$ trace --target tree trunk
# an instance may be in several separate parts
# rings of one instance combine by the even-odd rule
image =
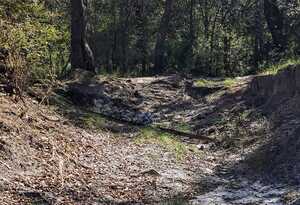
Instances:
[[[156,74],[162,73],[166,65],[165,66],[165,61],[164,57],[165,53],[165,44],[169,28],[171,17],[174,1],[175,0],[166,0],[165,4],[164,13],[162,17],[159,29],[157,36],[156,44],[155,48],[154,71]]]
[[[195,8],[195,0],[190,0],[190,4],[189,19],[189,38],[188,49],[186,53],[185,62],[185,66],[188,67],[189,65],[189,70],[193,70],[195,66],[194,55],[194,48],[196,37],[195,20],[194,10]]]
[[[224,51],[223,49],[224,54],[223,59],[224,68],[225,74],[226,72],[229,77],[233,72],[233,71],[231,67],[230,53],[231,47],[231,42],[230,33],[228,34],[226,33],[223,39],[224,49],[223,47]],[[216,76],[218,76],[217,70],[214,74]]]
[[[129,62],[128,54],[129,52],[129,35],[131,11],[130,7],[131,7],[130,3],[132,3],[128,0],[122,0],[120,4],[120,21],[121,25],[120,26],[120,42],[121,50],[120,54],[121,72],[125,74],[126,73],[128,72]]]
[[[255,27],[254,32],[253,56],[253,60],[254,72],[257,72],[259,69],[260,64],[263,62],[264,56],[263,43],[264,45],[263,38],[264,37],[263,30],[264,28],[262,23],[263,21],[263,12],[262,14],[263,9],[261,0],[257,0],[256,3],[255,8],[256,10],[254,23]]]
[[[284,52],[286,48],[287,44],[287,38],[284,29],[284,17],[278,7],[277,2],[276,0],[264,0],[264,12],[268,27],[272,36],[273,41],[274,45],[278,50],[280,52]]]
[[[88,44],[87,39],[87,15],[86,10],[87,4],[87,0],[71,0],[72,11],[71,16],[72,16],[71,23],[71,61],[72,69],[74,69],[78,68],[90,71],[94,73],[96,72],[95,67],[95,65],[93,53]]]
[[[110,57],[109,64],[110,71],[112,71],[116,69],[117,67],[117,42],[118,38],[117,31],[117,4],[116,0],[113,0],[112,3],[112,7],[111,9],[113,13],[113,27],[110,32],[109,35],[112,35],[112,40],[111,53]]]
[[[195,0],[191,0],[190,5],[190,20],[189,24],[190,40],[190,46],[191,50],[193,49],[195,41],[195,19],[194,12],[195,4]]]

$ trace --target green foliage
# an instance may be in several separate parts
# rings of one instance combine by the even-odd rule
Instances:
[[[3,0],[0,4],[0,19],[1,23],[0,26],[1,30],[0,37],[0,47],[8,49],[12,53],[23,56],[27,63],[32,81],[41,81],[47,79],[53,80],[60,74],[69,54],[68,49],[69,39],[68,26],[61,21],[57,23],[55,19],[61,14],[52,12],[47,9],[44,4],[36,1]]]
[[[219,0],[207,1],[191,1],[184,1],[180,0],[175,2],[172,12],[170,25],[168,29],[163,53],[165,64],[164,72],[190,72],[194,75],[216,77],[231,77],[256,73],[267,65],[277,64],[282,59],[291,58],[299,56],[300,41],[298,33],[300,12],[298,3],[287,3],[277,1],[279,8],[282,12],[288,33],[284,51],[278,51],[264,15],[264,9],[260,2],[243,1],[225,2]],[[88,36],[100,73],[114,74],[120,76],[137,76],[153,74],[154,58],[159,27],[162,19],[165,4],[159,0],[136,2],[116,0],[108,1],[90,0],[88,8]],[[69,1],[15,0],[0,0],[0,47],[6,48],[25,59],[33,82],[48,80],[54,80],[65,73],[69,61],[70,35]],[[275,66],[270,66],[265,73],[276,73],[279,68]],[[224,83],[226,87],[232,86],[234,82],[226,79]],[[199,86],[209,84],[209,82],[199,82]]]
[[[192,1],[185,1],[179,0],[174,3],[172,18],[167,33],[167,38],[164,44],[164,59],[165,65],[164,72],[190,72],[199,76],[222,77],[231,77],[256,73],[264,65],[276,62],[284,58],[299,55],[299,36],[296,30],[287,34],[286,51],[277,50],[265,16],[262,1],[223,1],[219,0],[205,1],[194,1],[194,5],[191,5]],[[118,0],[108,1],[91,0],[91,18],[90,22],[93,28],[91,34],[93,42],[92,46],[98,63],[102,70],[116,71],[122,75],[132,75],[137,76],[151,74],[154,64],[153,59],[158,33],[164,10],[164,2],[156,0],[145,1],[141,4],[130,3]],[[297,21],[300,15],[299,4],[295,3],[283,3],[287,1],[277,1],[279,7],[282,11],[285,22],[287,28],[293,25],[290,29],[294,28],[298,30]],[[131,11],[129,15],[124,15],[127,11]]]
[[[235,86],[237,82],[235,79],[231,78],[226,78],[223,82],[225,87],[228,88]]]
[[[200,79],[196,81],[195,85],[199,87],[209,87],[220,86],[224,86],[225,88],[229,88],[234,86],[235,84],[236,86],[237,80],[233,78],[226,78],[224,79],[218,79],[212,80],[204,79]]]
[[[192,129],[189,123],[179,123],[181,124],[177,124],[175,128],[176,130],[184,132],[191,132],[192,130]]]
[[[104,128],[106,124],[106,120],[101,115],[92,113],[85,113],[80,119],[80,120],[82,123],[83,127],[90,129],[100,129]]]
[[[263,68],[263,72],[259,73],[262,75],[276,75],[278,72],[279,71],[286,68],[291,65],[299,65],[300,63],[300,59],[288,59],[276,64],[274,64],[265,68],[264,70]]]
[[[209,87],[213,85],[215,85],[215,83],[216,82],[205,79],[200,79],[196,81],[195,85],[199,87]]]
[[[136,138],[135,142],[139,144],[143,144],[148,143],[153,144],[157,144],[161,146],[165,149],[175,154],[176,158],[179,160],[183,159],[183,157],[187,154],[188,148],[185,144],[181,142],[174,136],[168,133],[160,131],[150,127],[147,127],[142,129],[140,135]]]

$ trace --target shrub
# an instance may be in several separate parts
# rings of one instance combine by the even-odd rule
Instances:
[[[68,47],[69,38],[68,25],[62,22],[57,21],[59,13],[51,12],[46,8],[44,4],[38,1],[22,0],[2,0],[0,3],[0,27],[1,31],[0,36],[0,47],[8,50],[11,55],[8,63],[15,65],[11,67],[21,67],[16,65],[21,63],[25,65],[31,82],[43,81],[46,79],[54,80],[62,71],[63,66],[68,59],[69,54]]]

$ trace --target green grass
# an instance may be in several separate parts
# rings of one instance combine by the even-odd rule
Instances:
[[[236,85],[237,81],[233,78],[226,78],[223,82],[225,87],[227,88],[234,87],[232,86]]]
[[[183,132],[187,132],[187,133],[192,131],[192,129],[189,123],[179,123],[181,124],[177,124],[175,127],[176,130]]]
[[[280,63],[272,65],[264,69],[263,70],[260,74],[263,75],[276,75],[278,72],[279,71],[284,69],[291,65],[300,65],[300,59],[289,59],[284,61],[283,61]]]
[[[159,131],[151,127],[147,127],[142,129],[140,135],[135,139],[135,143],[140,144],[157,144],[161,146],[165,149],[175,154],[177,160],[182,160],[187,153],[188,149],[187,145],[181,142],[174,136],[170,134],[165,132]]]
[[[100,73],[99,71],[98,76],[105,77],[113,78],[117,78],[124,77],[121,72],[117,70],[113,70],[112,72],[108,72],[108,71],[104,69],[100,69]]]
[[[195,82],[195,85],[198,87],[212,87],[220,85],[224,85],[224,87],[228,88],[232,87],[237,83],[236,79],[232,78],[226,78],[223,80],[214,80],[200,79]]]
[[[196,81],[195,85],[198,87],[207,87],[216,85],[216,82],[211,80],[204,79],[200,79]]]
[[[82,123],[85,128],[94,129],[100,129],[104,127],[106,123],[106,119],[100,115],[98,114],[91,113],[87,113],[80,117],[80,119]]]

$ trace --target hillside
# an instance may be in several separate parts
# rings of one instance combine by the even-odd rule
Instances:
[[[213,202],[219,204],[296,204],[299,197],[298,134],[298,84],[296,80],[298,71],[294,66],[274,76],[265,77],[255,76],[232,79],[190,79],[175,75],[167,77],[122,79],[118,78],[95,78],[87,80],[75,78],[63,84],[48,100],[51,105],[40,104],[36,98],[42,90],[35,88],[31,93],[35,98],[27,97],[22,100],[1,93],[0,102],[0,188],[0,204],[208,204]]]
[[[216,0],[210,1],[178,0],[0,0],[0,205],[107,205],[111,204],[156,205],[261,205],[300,204],[300,82],[300,1],[280,0]]]

